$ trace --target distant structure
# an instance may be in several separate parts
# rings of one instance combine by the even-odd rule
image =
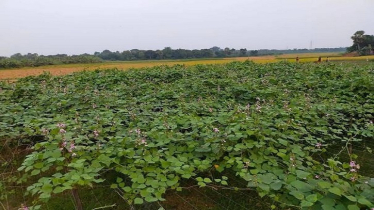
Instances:
[[[299,57],[296,57],[296,61],[298,64],[299,61]]]
[[[329,57],[327,57],[326,60],[326,62],[329,62]]]

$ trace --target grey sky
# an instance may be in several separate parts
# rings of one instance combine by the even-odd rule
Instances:
[[[313,47],[338,47],[351,45],[350,37],[356,30],[363,30],[368,34],[374,34],[373,0],[60,0],[0,0],[0,56],[8,56],[18,52],[23,53],[34,52],[40,54],[54,54],[63,53],[70,54],[91,53],[108,49],[112,51],[120,51],[132,49],[162,49],[167,46],[174,48],[196,49],[207,48],[214,46],[235,48],[264,49],[309,48],[310,42],[313,41]]]

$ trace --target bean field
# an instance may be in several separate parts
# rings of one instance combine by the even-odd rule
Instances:
[[[82,71],[66,75],[55,76],[48,73],[22,78],[14,82],[0,81],[0,201],[4,209],[27,206],[31,209],[59,209],[50,205],[57,199],[70,198],[71,206],[60,209],[286,209],[350,210],[369,209],[374,207],[374,106],[374,62],[366,62],[358,64],[328,62],[319,64],[282,62],[261,64],[250,61],[238,61],[223,64],[185,65],[181,64],[150,67],[125,71],[110,69]],[[192,195],[187,193],[196,188],[202,195],[195,195],[195,199],[216,193],[220,194],[203,201],[188,200]],[[104,189],[104,199],[95,199],[86,195],[98,189]],[[229,196],[227,192],[240,196],[241,201]],[[117,196],[116,200],[105,198],[105,194]],[[182,205],[172,204],[177,199]],[[15,155],[8,151],[21,151]],[[91,199],[99,202],[87,202]]]

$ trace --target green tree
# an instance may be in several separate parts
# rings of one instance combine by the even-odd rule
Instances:
[[[353,52],[357,51],[360,55],[365,55],[372,54],[373,52],[372,46],[374,46],[374,36],[372,35],[365,35],[365,32],[362,30],[354,33],[354,35],[350,37],[353,41],[353,45],[346,50],[349,52]]]
[[[247,52],[247,49],[246,48],[242,48],[241,50],[240,48],[240,53],[238,54],[242,57],[246,56]]]

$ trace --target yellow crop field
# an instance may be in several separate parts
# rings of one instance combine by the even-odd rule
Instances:
[[[73,72],[86,70],[105,69],[115,68],[123,70],[134,68],[153,67],[153,66],[182,64],[188,66],[200,64],[222,64],[234,61],[241,61],[250,60],[256,63],[271,63],[283,61],[296,62],[295,58],[298,56],[300,62],[313,62],[317,61],[319,56],[322,56],[322,61],[326,61],[326,57],[329,57],[329,61],[365,61],[374,60],[374,55],[370,56],[350,57],[345,57],[338,53],[306,53],[304,54],[288,54],[276,56],[239,57],[216,59],[179,60],[137,61],[112,62],[108,62],[88,64],[76,64],[56,65],[36,67],[29,67],[17,69],[8,69],[0,70],[0,80],[12,80],[28,76],[34,76],[42,74],[44,72],[49,72],[53,75],[62,75],[69,74]]]
[[[274,56],[278,59],[293,59],[297,57],[302,58],[318,58],[319,56],[324,57],[341,57],[342,55],[342,53],[304,53],[300,54],[287,54]]]

